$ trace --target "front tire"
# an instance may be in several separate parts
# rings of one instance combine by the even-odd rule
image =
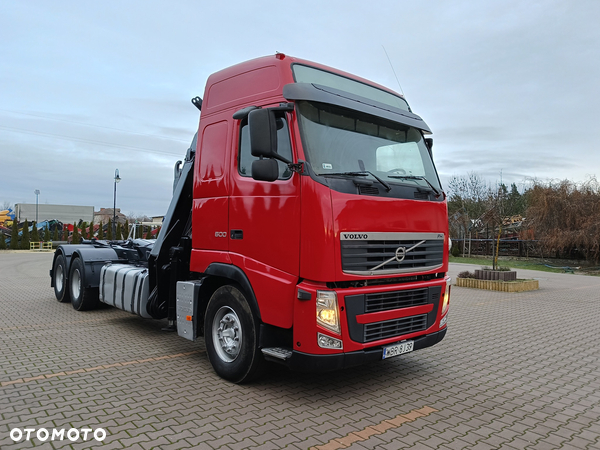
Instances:
[[[57,256],[54,264],[53,275],[53,281],[55,296],[58,301],[62,303],[70,302],[70,294],[68,285],[67,274],[67,268],[65,256],[61,254]]]
[[[237,383],[243,383],[251,380],[256,374],[263,361],[258,345],[258,323],[245,297],[235,286],[226,285],[216,290],[209,301],[205,315],[204,330],[205,340],[208,358],[217,374],[224,379]]]
[[[94,309],[98,306],[98,288],[86,288],[85,279],[85,272],[84,265],[81,258],[76,258],[72,261],[71,266],[70,275],[68,284],[73,308],[78,311],[84,311]]]

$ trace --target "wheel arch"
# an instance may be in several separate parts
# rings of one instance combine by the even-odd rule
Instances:
[[[85,273],[83,275],[86,283],[86,287],[90,287],[94,288],[99,286],[100,278],[100,271],[103,265],[109,262],[118,262],[119,258],[115,250],[111,248],[98,248],[91,245],[67,245],[59,246],[55,252],[53,260],[52,270],[54,270],[57,258],[60,254],[65,258],[66,272],[66,280],[70,279],[70,273],[72,262],[79,257],[82,261]],[[51,272],[51,287],[54,287],[54,280]]]
[[[245,296],[252,311],[260,323],[262,321],[259,306],[252,286],[248,278],[242,269],[234,265],[221,263],[211,263],[203,274],[210,276],[206,281],[206,291],[201,290],[200,298],[207,300],[201,305],[204,311],[210,297],[220,286],[234,282]]]

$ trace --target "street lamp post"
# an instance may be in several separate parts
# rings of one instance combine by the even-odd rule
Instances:
[[[40,192],[41,191],[36,189],[34,192],[34,193],[36,196],[36,225],[37,227],[38,219],[38,199]]]
[[[113,238],[116,239],[116,187],[117,183],[121,181],[121,179],[119,175],[119,170],[117,169],[115,170],[114,185],[114,195],[113,216]]]

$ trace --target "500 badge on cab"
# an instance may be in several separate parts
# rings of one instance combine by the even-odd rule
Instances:
[[[220,238],[225,238],[227,237],[227,233],[225,232],[215,232],[215,237]]]

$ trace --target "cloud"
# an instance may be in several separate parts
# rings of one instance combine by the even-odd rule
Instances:
[[[279,51],[330,65],[404,92],[414,111],[423,116],[434,132],[434,155],[441,178],[474,171],[493,181],[500,178],[518,181],[528,177],[583,179],[600,168],[600,153],[594,144],[599,140],[600,68],[600,29],[595,20],[600,14],[600,2],[585,0],[570,3],[557,0],[522,2],[514,0],[483,2],[459,1],[407,2],[383,1],[370,8],[358,1],[282,3],[269,1],[213,3],[180,0],[169,3],[137,0],[124,3],[110,0],[101,4],[69,2],[13,2],[5,6],[0,21],[0,55],[4,69],[0,74],[0,163],[4,174],[19,174],[3,185],[1,201],[34,202],[33,190],[41,189],[40,202],[112,206],[113,170],[118,167],[124,180],[118,185],[118,200],[125,211],[158,215],[166,210],[171,194],[173,163],[183,157],[198,125],[198,112],[189,101],[195,95],[203,96],[205,81],[211,73],[244,60]]]

